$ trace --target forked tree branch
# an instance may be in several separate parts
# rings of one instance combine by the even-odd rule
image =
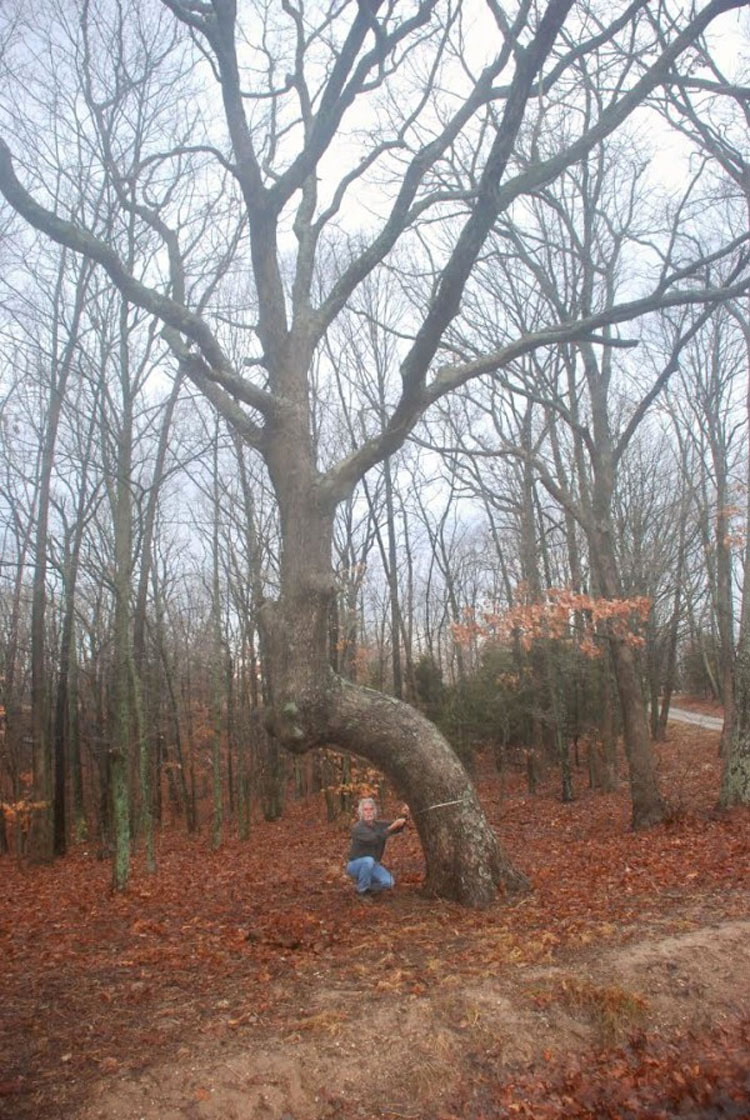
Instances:
[[[274,398],[238,375],[205,320],[180,303],[144,284],[128,270],[114,249],[98,237],[41,206],[23,187],[15,174],[11,153],[6,143],[0,138],[0,192],[17,212],[31,225],[58,243],[87,257],[101,266],[125,298],[158,318],[166,325],[196,344],[205,360],[205,378],[213,381],[227,392],[267,417],[273,414],[275,406]]]

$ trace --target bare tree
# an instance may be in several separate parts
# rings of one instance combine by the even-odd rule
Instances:
[[[166,253],[136,273],[114,237],[102,237],[34,198],[44,187],[27,160],[22,177],[32,182],[31,194],[16,176],[8,143],[0,144],[0,192],[29,223],[100,264],[125,299],[156,315],[180,370],[191,379],[266,463],[279,506],[282,544],[279,599],[263,605],[262,620],[271,675],[267,726],[282,744],[299,753],[326,742],[365,756],[391,776],[413,806],[426,857],[428,889],[477,906],[493,900],[498,882],[510,889],[524,882],[500,850],[462,767],[437,731],[408,706],[333,676],[327,646],[330,600],[335,591],[330,552],[335,509],[371,467],[397,451],[427,407],[462,384],[541,347],[592,337],[606,323],[628,319],[659,303],[712,301],[727,292],[684,287],[685,272],[665,274],[647,297],[504,341],[499,350],[468,361],[441,347],[486,239],[501,213],[587,156],[669,78],[698,35],[742,0],[712,0],[699,10],[664,12],[663,43],[658,43],[637,2],[604,20],[570,0],[553,0],[542,10],[524,3],[511,16],[494,3],[481,10],[481,45],[469,45],[472,9],[426,0],[404,4],[361,2],[306,11],[288,3],[280,13],[254,11],[255,29],[241,22],[233,0],[163,0],[185,35],[167,32],[153,6],[86,3],[77,57],[97,74],[97,105],[106,114],[113,92],[161,82],[164,108],[160,143],[134,153],[118,136],[123,119],[100,120],[101,152],[128,221],[160,235]],[[316,460],[308,380],[314,353],[365,277],[384,263],[399,241],[427,250],[422,232],[440,220],[438,272],[428,281],[401,350],[398,383],[385,424],[375,423],[355,452],[321,470]],[[232,363],[222,339],[220,303],[204,298],[217,276],[189,290],[181,281],[199,250],[182,210],[212,214],[209,236],[225,241],[221,262],[233,256],[225,187],[233,188],[232,205],[242,207],[254,288],[257,348],[248,375]],[[573,98],[583,58],[611,55],[607,90],[597,114],[578,130],[549,127],[544,107]],[[205,129],[202,115],[183,128],[176,90],[193,99],[198,114],[212,112],[202,81],[215,80],[225,116]],[[531,125],[548,136],[547,153],[531,164],[518,157],[518,137]],[[372,202],[373,220],[344,242],[353,191]],[[455,175],[459,149],[474,152],[470,175]],[[4,118],[11,143],[24,115],[11,106]],[[316,290],[323,260],[336,262],[333,282]],[[189,167],[199,168],[201,191],[194,191]]]
[[[698,150],[715,161],[723,174],[716,184],[726,203],[729,221],[746,224],[750,205],[750,155],[747,144],[750,88],[746,78],[729,78],[704,44],[700,57],[705,69],[702,74],[675,75],[664,91],[663,110],[670,122],[692,141]],[[717,493],[717,613],[719,632],[721,689],[725,705],[725,720],[722,738],[724,764],[720,802],[724,806],[750,803],[750,714],[748,707],[750,660],[748,652],[747,613],[742,614],[735,648],[728,521],[730,505],[725,494]],[[719,489],[723,470],[717,460],[717,441],[721,442],[727,434],[716,430],[716,411],[709,408],[710,447]],[[733,313],[744,336],[746,378],[749,359],[747,311],[739,305],[733,305]],[[745,578],[744,595],[749,593]]]

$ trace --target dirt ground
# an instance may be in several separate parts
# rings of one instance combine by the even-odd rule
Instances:
[[[703,1120],[750,1118],[750,813],[715,813],[720,770],[717,733],[680,725],[657,750],[659,781],[670,803],[666,824],[639,834],[630,831],[626,781],[614,795],[589,791],[583,766],[576,770],[576,800],[562,805],[554,770],[532,798],[525,789],[522,770],[497,773],[490,757],[480,759],[475,778],[485,809],[511,859],[533,880],[531,893],[477,912],[422,896],[423,857],[414,831],[390,842],[387,859],[399,883],[393,894],[367,905],[357,899],[341,868],[351,821],[327,822],[323,800],[292,803],[280,823],[255,822],[250,845],[229,837],[215,853],[206,835],[188,839],[178,821],[160,835],[156,876],[136,861],[127,893],[111,895],[109,866],[83,847],[49,868],[31,868],[7,856],[0,863],[0,1117],[4,1120],[503,1120],[518,1116],[541,1120]]]
[[[394,973],[415,963],[402,955],[360,962],[359,978],[338,980],[322,968],[305,992],[296,1026],[272,1032],[262,1023],[246,1025],[241,1043],[197,1038],[164,1063],[155,1062],[139,1074],[106,1078],[95,1086],[88,1103],[73,1114],[76,1120],[317,1120],[324,1118],[416,1118],[462,1115],[514,1115],[512,1110],[490,1113],[471,1111],[471,1080],[478,1074],[485,1082],[487,1070],[512,1086],[515,1075],[621,1042],[638,1030],[660,1038],[699,1039],[727,1033],[737,1044],[737,1062],[748,1061],[747,1099],[715,1103],[700,1116],[750,1116],[750,1050],[741,1045],[740,1021],[750,1007],[750,921],[732,921],[664,936],[657,935],[606,951],[584,950],[553,966],[508,969],[469,983],[438,976],[423,992],[390,991]],[[273,998],[294,998],[281,983]],[[408,908],[394,906],[394,917],[407,918]],[[470,1111],[455,1114],[457,1100]],[[516,1105],[525,1101],[520,1085]]]

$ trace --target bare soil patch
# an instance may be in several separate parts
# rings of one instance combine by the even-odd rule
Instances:
[[[7,858],[0,863],[4,894],[0,931],[3,982],[0,1006],[0,1116],[5,1120],[495,1120],[519,1115],[539,1120],[750,1117],[750,815],[714,813],[719,778],[718,735],[687,726],[671,729],[669,742],[657,748],[660,783],[673,808],[668,823],[644,833],[631,833],[626,788],[608,796],[590,792],[580,771],[575,802],[561,804],[556,774],[531,798],[518,774],[498,775],[487,758],[477,768],[482,801],[512,859],[533,879],[533,893],[478,913],[421,897],[422,857],[415,834],[391,841],[387,858],[400,883],[394,895],[367,907],[356,900],[342,871],[349,821],[326,822],[322,803],[291,803],[283,822],[257,822],[249,846],[229,839],[218,853],[174,828],[163,831],[155,877],[137,865],[128,893],[110,896],[108,866],[83,849],[50,868],[29,868]]]
[[[111,1077],[96,1084],[88,1103],[74,1113],[76,1120],[252,1120],[319,1120],[338,1117],[422,1118],[459,1115],[454,1109],[471,1106],[473,1078],[481,1080],[485,1107],[493,1085],[511,1098],[485,1115],[512,1115],[514,1081],[543,1067],[547,1075],[564,1068],[567,1057],[615,1049],[630,1039],[688,1039],[694,1050],[693,1072],[699,1076],[703,1038],[706,1058],[722,1033],[729,1053],[735,1045],[737,1066],[750,1070],[747,1029],[741,1025],[750,1003],[750,921],[728,921],[709,927],[653,937],[602,951],[580,950],[562,963],[528,969],[511,967],[470,983],[441,969],[427,989],[410,994],[397,989],[398,962],[374,961],[372,972],[342,986],[321,975],[286,1023],[274,1030],[261,1023],[246,1028],[240,1041],[195,1040],[163,1064],[156,1062],[141,1074]],[[735,1116],[750,1115],[750,1080],[743,1104],[738,1083]],[[515,1103],[525,1103],[522,1088]]]

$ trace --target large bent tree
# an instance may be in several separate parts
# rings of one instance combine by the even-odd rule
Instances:
[[[474,265],[499,215],[602,143],[672,74],[680,57],[715,18],[744,0],[718,0],[666,19],[659,39],[646,18],[646,0],[617,5],[556,0],[498,5],[495,0],[353,0],[341,3],[236,4],[235,0],[162,0],[162,8],[119,0],[82,0],[61,7],[81,16],[77,27],[67,18],[81,84],[76,113],[85,112],[98,154],[124,225],[162,243],[139,268],[119,252],[115,222],[102,232],[71,222],[44,195],[44,176],[33,168],[33,147],[12,138],[24,110],[8,110],[8,144],[0,140],[0,192],[31,225],[101,265],[125,298],[159,318],[177,370],[191,379],[241,437],[263,457],[278,501],[282,548],[279,596],[263,605],[261,621],[271,688],[267,727],[292,752],[328,743],[371,760],[396,782],[414,811],[426,857],[428,890],[466,904],[483,905],[525,881],[506,859],[482,812],[467,775],[438,731],[408,705],[336,677],[331,670],[327,647],[329,608],[334,589],[331,553],[334,512],[370,469],[400,447],[428,406],[474,376],[486,375],[534,348],[595,337],[602,324],[686,295],[684,274],[661,282],[652,300],[581,322],[555,323],[469,365],[457,363],[442,339],[459,311]],[[437,221],[441,225],[430,250],[438,271],[424,283],[409,324],[401,324],[400,380],[386,416],[345,459],[321,466],[311,416],[310,371],[332,322],[355,305],[359,285],[375,270],[388,265],[401,242],[412,261]],[[259,353],[243,362],[232,361],[222,306],[210,294],[225,289],[231,250],[235,275],[244,262]],[[580,61],[590,52],[609,53],[611,85],[596,121],[582,126],[574,108],[585,70]],[[196,295],[195,244],[190,217],[216,205],[215,277]],[[545,107],[569,104],[570,122],[544,150],[554,154],[531,164],[518,156],[517,139],[529,128],[545,130]],[[135,146],[122,131],[134,127],[127,100],[145,89],[143,119],[158,115],[160,100],[175,117],[171,136]],[[232,225],[222,202],[233,189],[244,223]],[[200,160],[200,180],[189,189],[184,180]],[[162,50],[152,28],[156,9],[160,35],[172,38]]]

